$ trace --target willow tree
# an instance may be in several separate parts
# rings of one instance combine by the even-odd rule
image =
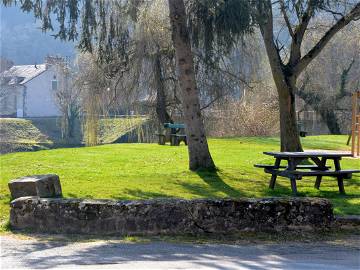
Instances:
[[[40,0],[3,0],[3,4],[7,6],[18,3],[24,12],[33,12],[35,17],[41,20],[43,30],[54,30],[52,19],[56,19],[59,28],[55,37],[65,40],[78,40],[78,47],[83,51],[92,52],[96,51],[100,61],[112,62],[114,58],[126,64],[129,60],[128,53],[132,45],[130,36],[134,26],[131,22],[135,19],[138,6],[147,1],[143,0],[126,0],[122,1],[112,0],[56,0],[52,1]],[[194,170],[201,168],[214,170],[215,166],[209,151],[199,103],[199,97],[196,85],[191,47],[184,2],[183,0],[168,0],[172,33],[179,74],[179,79],[182,97],[182,104],[185,117],[186,130],[188,138],[189,160],[189,169]],[[113,66],[115,72],[124,66]]]
[[[298,78],[306,68],[320,53],[334,36],[338,32],[352,21],[360,18],[360,1],[312,0],[231,0],[226,1],[208,0],[200,0],[198,1],[190,1],[192,27],[194,36],[204,36],[199,39],[198,45],[207,51],[208,57],[212,58],[212,51],[221,48],[229,49],[237,42],[239,37],[251,32],[254,28],[259,28],[264,42],[274,81],[277,89],[280,109],[280,123],[281,151],[302,151],[297,124],[295,106],[295,96]],[[320,16],[329,16],[333,18],[334,22],[311,48],[305,51],[302,45],[307,33],[311,27],[311,21]],[[283,17],[280,23],[284,25],[288,32],[284,34],[283,27],[279,23],[279,17]]]
[[[132,58],[135,60],[130,62],[142,71],[140,73],[144,79],[144,83],[149,90],[151,96],[156,96],[155,103],[155,110],[159,123],[173,123],[173,121],[170,110],[173,104],[175,104],[177,83],[175,72],[174,50],[171,39],[170,24],[167,7],[167,2],[164,0],[155,0],[144,3],[138,10],[133,40],[136,48]]]

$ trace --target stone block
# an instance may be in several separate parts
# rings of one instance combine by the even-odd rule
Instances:
[[[11,194],[12,198],[15,199],[21,197],[32,196],[45,197],[43,198],[52,197],[58,197],[62,196],[62,191],[59,176],[54,174],[48,174],[46,175],[36,175],[28,176],[17,179],[11,180],[8,184]]]

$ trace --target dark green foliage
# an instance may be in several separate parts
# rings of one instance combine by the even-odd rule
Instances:
[[[197,47],[204,49],[207,58],[210,58],[215,48],[228,52],[237,41],[240,36],[252,32],[251,4],[249,0],[200,0],[198,1],[189,1],[188,5],[189,23],[192,34],[193,43]]]

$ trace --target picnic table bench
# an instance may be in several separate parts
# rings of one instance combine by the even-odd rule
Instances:
[[[269,184],[269,188],[274,189],[277,176],[285,177],[290,179],[292,191],[295,196],[297,193],[297,187],[296,180],[300,180],[305,176],[316,176],[315,188],[319,189],[323,176],[331,176],[337,178],[338,185],[340,193],[345,194],[343,179],[350,179],[353,173],[360,173],[359,169],[342,170],[340,164],[342,157],[352,157],[351,153],[336,151],[306,151],[304,152],[264,152],[265,155],[269,155],[274,157],[275,161],[274,165],[255,164],[254,166],[258,168],[263,168],[265,172],[272,175]],[[333,160],[335,170],[329,170],[332,168],[326,165],[327,160]],[[302,162],[310,159],[314,164],[301,164]],[[287,166],[282,166],[281,163],[282,159],[288,162]]]
[[[185,133],[184,135],[185,129],[185,124],[177,123],[164,123],[163,126],[165,129],[170,130],[170,136],[169,134],[170,140],[170,145],[173,146],[179,146],[182,141],[187,145],[187,139]],[[161,145],[165,145],[166,141],[167,135],[163,133],[157,133],[158,139],[158,143]]]

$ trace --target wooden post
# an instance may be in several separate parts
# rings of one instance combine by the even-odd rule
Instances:
[[[269,184],[269,188],[272,189],[274,189],[276,181],[277,176],[276,174],[272,174],[271,179]],[[277,157],[275,162],[274,169],[278,169],[281,163],[281,159],[278,157]]]
[[[352,156],[360,156],[360,116],[359,107],[360,91],[358,91],[353,94],[352,99],[352,115],[351,136],[351,150]]]

